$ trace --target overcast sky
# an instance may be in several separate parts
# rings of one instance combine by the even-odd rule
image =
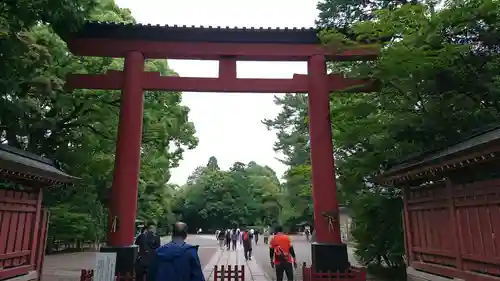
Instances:
[[[229,93],[189,93],[183,93],[183,103],[191,109],[189,117],[195,125],[200,142],[196,149],[185,152],[180,166],[172,171],[171,183],[184,184],[186,179],[197,166],[206,164],[210,156],[216,156],[222,169],[226,169],[236,161],[244,162],[255,161],[262,165],[269,165],[281,176],[287,167],[274,159],[278,156],[273,150],[273,144],[276,139],[275,133],[267,131],[261,120],[276,117],[280,108],[273,103],[273,94],[265,94],[249,93],[245,94]],[[180,1],[166,0],[114,0],[122,8],[129,8],[138,23],[169,25],[191,25],[245,27],[312,27],[317,16],[316,0],[255,0],[251,1],[235,0],[184,0]],[[238,62],[238,78],[291,78],[294,73],[306,74],[306,64],[302,62]],[[169,60],[169,66],[183,77],[217,77],[218,63],[214,61],[201,61]]]

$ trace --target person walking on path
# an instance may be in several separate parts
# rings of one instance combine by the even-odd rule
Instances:
[[[253,240],[252,234],[248,231],[245,230],[243,233],[243,239],[242,237],[244,252],[244,256],[247,261],[252,259],[252,238]]]
[[[265,228],[263,233],[264,241],[265,244],[268,244],[269,241],[270,231],[268,226],[267,228]]]
[[[222,229],[221,232],[220,230],[217,237],[219,244],[219,248],[222,250],[224,247],[225,237],[225,233]]]
[[[229,229],[227,229],[225,239],[226,239],[225,241],[226,249],[229,250],[231,249],[231,235],[232,231]]]
[[[162,246],[156,250],[156,254],[151,267],[151,274],[148,275],[148,281],[182,280],[183,281],[205,281],[198,253],[198,246],[194,246],[186,243],[185,240],[187,237],[187,224],[182,222],[178,222],[173,225],[172,236],[172,241],[167,244]]]
[[[304,232],[306,236],[306,241],[308,241],[309,243],[310,239],[310,231],[309,227],[306,227]]]
[[[148,224],[145,232],[141,233],[136,239],[135,243],[139,248],[138,258],[136,262],[136,280],[144,281],[144,277],[148,274],[149,269],[155,254],[155,250],[161,246],[161,241],[160,237],[156,233],[156,229],[154,224]]]
[[[231,236],[232,244],[232,250],[235,251],[237,246],[237,241],[239,236],[238,232],[234,229]]]
[[[295,252],[290,239],[288,235],[284,234],[281,226],[277,226],[275,232],[276,232],[270,243],[270,249],[269,251],[271,267],[275,268],[276,276],[276,281],[282,281],[285,274],[288,281],[293,281],[294,275],[293,277],[294,268],[297,269],[296,257]]]
[[[258,244],[259,236],[259,230],[257,230],[259,229],[255,230],[254,234],[255,244],[256,245]]]

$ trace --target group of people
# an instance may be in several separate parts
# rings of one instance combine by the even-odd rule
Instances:
[[[236,228],[236,229],[217,230],[215,234],[219,244],[220,249],[232,250],[235,251],[238,244],[242,246],[244,250],[245,260],[251,260],[252,246],[252,241],[255,241],[256,245],[258,243],[258,239],[259,233],[253,229],[248,230]]]
[[[222,249],[226,248],[228,250],[232,249],[235,250],[237,244],[242,245],[244,239],[243,235],[245,231],[238,228],[235,229],[217,230],[216,229],[215,236],[219,243],[220,248]],[[251,229],[248,231],[251,237],[255,242],[257,245],[259,241],[259,234],[260,234],[258,230]],[[264,235],[264,239],[266,244],[269,237],[269,235]]]
[[[230,250],[232,245],[232,250],[236,250],[237,244],[241,244],[242,243],[241,238],[241,234],[240,229],[228,229],[224,231],[217,230],[215,235],[217,240],[219,244],[219,248],[222,249],[227,248],[225,249]]]
[[[141,281],[161,281],[168,280],[191,281],[205,281],[198,253],[198,246],[191,245],[185,242],[188,232],[187,224],[182,222],[178,222],[173,225],[172,232],[172,241],[162,246],[161,245],[160,237],[156,233],[156,228],[152,225],[148,225],[136,239],[135,244],[139,246],[139,253],[136,265],[136,280]]]
[[[269,243],[271,232],[269,228],[264,229],[263,233],[264,239],[264,243],[270,245],[269,250],[270,262],[271,266],[275,269],[277,281],[282,281],[285,275],[286,275],[288,281],[293,281],[294,275],[293,277],[294,268],[297,267],[295,250],[292,245],[291,240],[288,235],[284,234],[282,227],[276,226],[274,234]],[[257,245],[259,232],[252,229],[248,230],[232,229],[228,229],[224,231],[216,230],[216,236],[219,242],[220,248],[230,250],[231,248],[236,251],[236,246],[238,243],[243,245],[245,260],[252,260],[252,241],[255,241]]]
[[[160,237],[155,233],[156,229],[154,225],[148,225],[136,239],[135,243],[139,246],[139,257],[137,261],[136,276],[136,280],[141,281],[156,281],[171,280],[194,281],[205,281],[202,268],[198,254],[198,246],[191,245],[185,242],[187,235],[187,225],[182,222],[178,222],[173,225],[172,234],[172,241],[162,246],[161,245]],[[296,259],[296,255],[289,236],[284,233],[282,227],[279,226],[275,228],[274,234],[269,243],[269,254],[271,267],[275,269],[277,281],[282,281],[285,275],[288,281],[293,281],[293,274],[294,270],[297,266]],[[243,246],[245,259],[252,260],[252,241],[258,242],[258,232],[244,229],[232,229],[234,230],[218,231],[216,235],[222,246],[229,250],[232,247],[234,251],[238,243]],[[269,228],[264,231],[264,239],[267,245],[270,234]]]

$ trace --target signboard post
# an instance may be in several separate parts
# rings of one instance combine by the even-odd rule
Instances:
[[[116,253],[104,253],[96,253],[96,265],[94,271],[93,281],[115,281],[116,256]]]

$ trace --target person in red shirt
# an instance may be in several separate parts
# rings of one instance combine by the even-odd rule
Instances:
[[[242,241],[243,241],[244,254],[245,260],[252,260],[252,242],[253,236],[246,228],[243,233]]]
[[[271,262],[271,267],[275,268],[276,274],[276,281],[282,281],[285,273],[288,281],[293,281],[293,274],[294,268],[297,268],[296,257],[295,252],[290,239],[288,235],[284,234],[281,226],[277,226],[275,230],[275,234],[270,243],[270,251],[269,251]]]

